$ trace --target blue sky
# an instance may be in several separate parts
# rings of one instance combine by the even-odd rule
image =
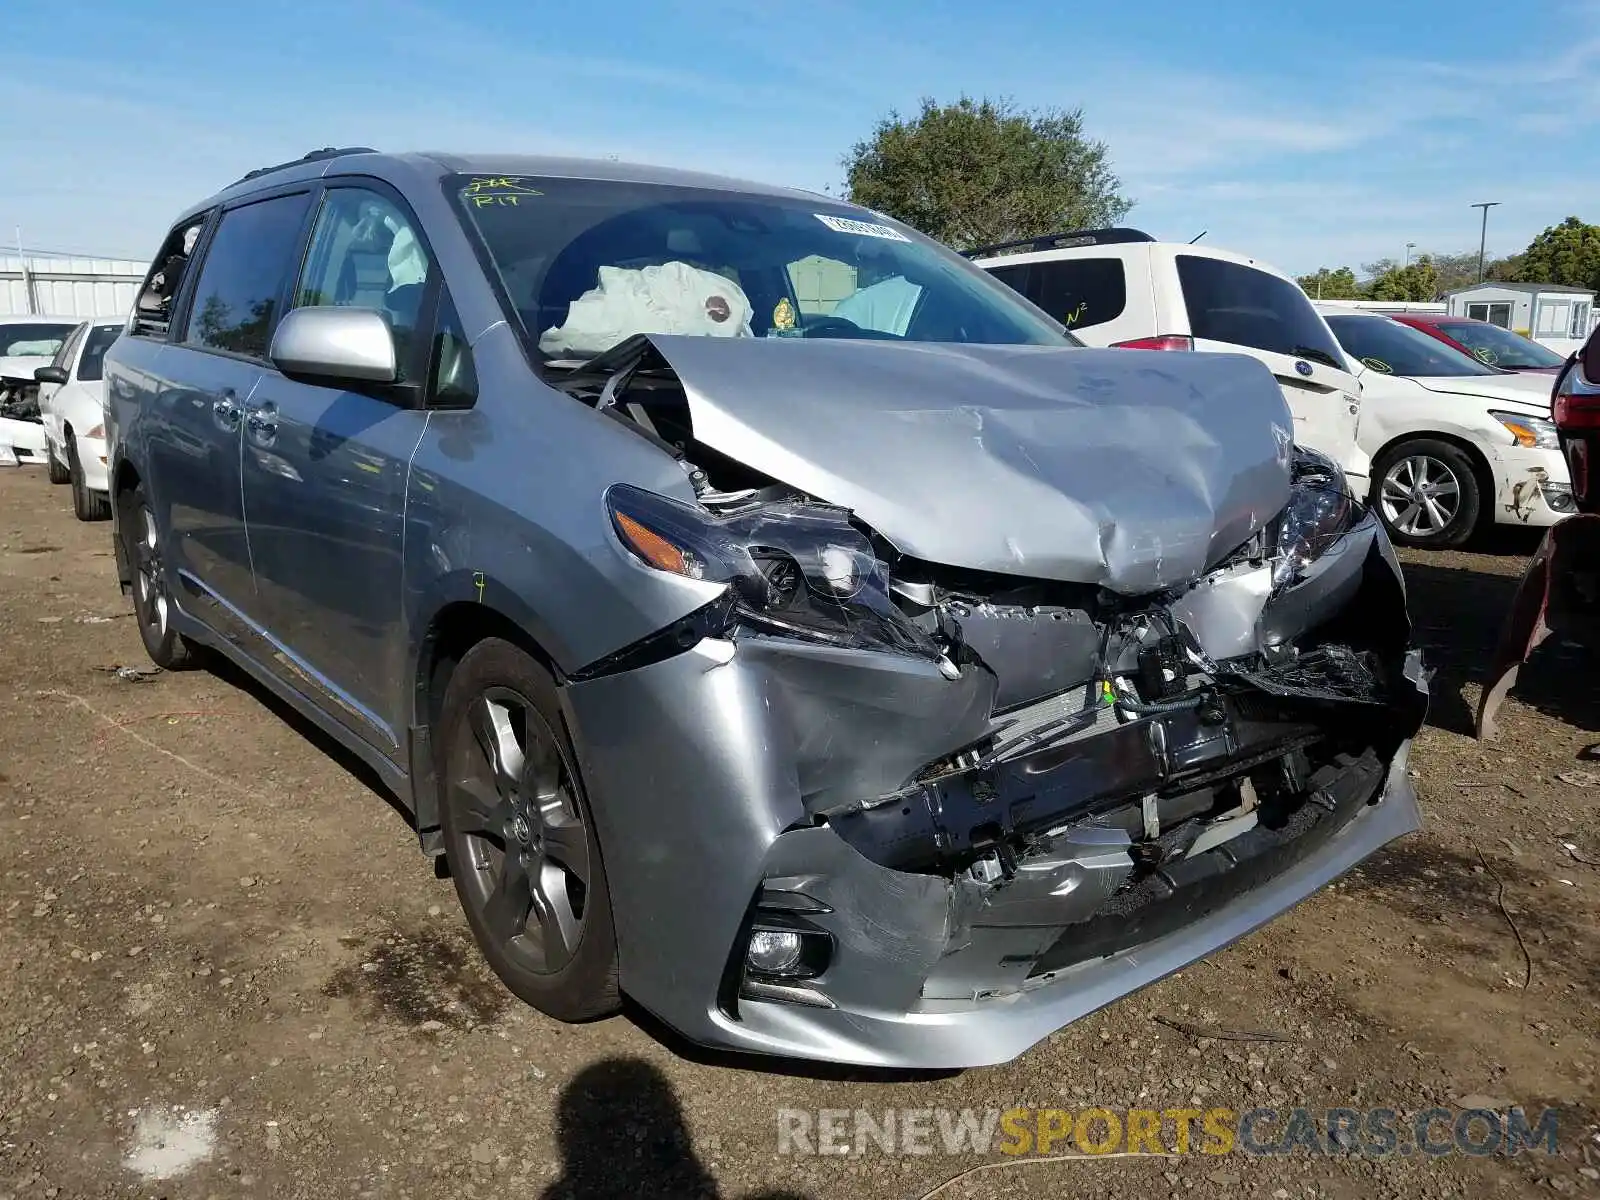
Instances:
[[[840,185],[839,158],[889,110],[914,111],[921,96],[1010,95],[1025,106],[1082,107],[1089,133],[1105,141],[1135,207],[1129,221],[1166,239],[1206,238],[1297,272],[1426,250],[1476,249],[1479,200],[1500,200],[1489,221],[1490,253],[1518,250],[1539,230],[1573,213],[1600,222],[1600,0],[1347,0],[1335,6],[1221,0],[1069,5],[1042,0],[934,1],[609,0],[482,0],[471,6],[415,0],[282,0],[269,4],[6,1],[7,66],[0,87],[0,232],[7,243],[19,224],[27,245],[147,258],[176,211],[251,168],[328,144],[571,153],[689,166],[808,188]]]

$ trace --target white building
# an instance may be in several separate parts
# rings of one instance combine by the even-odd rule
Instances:
[[[1487,321],[1533,339],[1561,354],[1568,354],[1581,347],[1594,323],[1594,290],[1559,284],[1485,282],[1445,293],[1450,315]]]
[[[132,260],[75,257],[42,252],[0,254],[0,315],[39,314],[60,317],[122,316],[131,310],[138,288],[148,269],[148,263]]]

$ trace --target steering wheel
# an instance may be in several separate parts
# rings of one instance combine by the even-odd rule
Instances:
[[[854,339],[901,340],[896,335],[882,331],[862,327],[845,318],[829,315],[818,315],[808,319],[803,326],[803,336],[809,338],[816,336],[828,336]]]

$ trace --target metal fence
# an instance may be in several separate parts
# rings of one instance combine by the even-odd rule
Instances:
[[[42,315],[82,318],[125,315],[130,309],[149,265],[135,260],[83,257],[37,251],[0,255],[0,315]]]

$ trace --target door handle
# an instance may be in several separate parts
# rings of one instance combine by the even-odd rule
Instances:
[[[264,441],[269,441],[275,436],[278,426],[278,409],[274,403],[268,401],[250,408],[246,417],[246,423],[252,435]]]
[[[219,425],[227,431],[237,430],[241,410],[232,390],[228,389],[221,392],[213,404],[213,413]]]

